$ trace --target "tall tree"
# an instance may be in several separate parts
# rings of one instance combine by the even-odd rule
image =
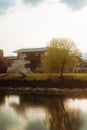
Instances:
[[[74,42],[70,40],[62,38],[58,39],[57,38],[53,38],[50,42],[47,48],[47,52],[45,56],[43,58],[43,67],[45,72],[59,72],[62,77],[63,75],[64,70],[65,72],[65,68],[67,68],[71,67],[71,63],[72,65],[72,67],[77,63],[80,57],[80,52]]]

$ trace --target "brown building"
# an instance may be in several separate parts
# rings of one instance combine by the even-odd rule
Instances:
[[[0,59],[2,59],[4,57],[3,50],[0,49]]]
[[[5,64],[6,62],[7,67],[11,67],[11,66],[16,59],[17,61],[17,57],[15,56],[5,56],[4,58]]]
[[[34,72],[42,72],[42,66],[41,68],[42,64],[42,60],[41,57],[45,54],[46,50],[46,48],[31,48],[27,49],[20,49],[13,52],[17,53],[17,59],[22,59],[20,58],[24,56],[26,61],[27,61],[26,68],[30,69],[29,70],[29,71]]]

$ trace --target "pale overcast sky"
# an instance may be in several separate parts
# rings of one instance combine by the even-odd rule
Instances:
[[[58,38],[68,38],[73,40],[77,45],[80,50],[83,51],[87,52],[87,0],[0,0],[0,49],[4,49],[4,55],[14,55],[12,52],[18,49],[23,48],[39,47],[43,47],[47,45],[51,39],[55,37]]]

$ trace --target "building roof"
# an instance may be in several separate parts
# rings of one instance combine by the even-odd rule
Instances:
[[[17,58],[17,56],[5,56],[4,58],[8,60],[16,60]]]
[[[19,49],[15,51],[14,52],[14,53],[23,52],[35,52],[40,51],[38,52],[42,51],[46,51],[46,47],[42,48],[27,48]]]

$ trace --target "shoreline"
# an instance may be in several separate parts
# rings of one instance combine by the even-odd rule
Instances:
[[[6,80],[0,79],[0,94],[27,94],[32,95],[30,94],[37,95],[50,95],[57,96],[55,95],[60,96],[82,96],[87,95],[87,81],[75,80],[60,80],[56,81],[46,80],[36,80],[28,81],[24,79],[22,80],[10,80],[12,79]]]
[[[4,80],[6,79],[0,79],[0,87],[11,87],[15,88],[22,87],[26,87],[39,88],[37,87],[42,88],[63,88],[61,89],[66,88],[72,88],[70,89],[75,88],[87,88],[87,83],[86,79],[85,81],[72,79],[68,80],[70,79],[57,80],[55,81],[47,79],[49,80],[29,80],[23,79],[21,80],[17,79],[19,80],[15,79],[10,79]]]
[[[68,97],[85,97],[87,94],[87,88],[83,89],[79,88],[72,88],[74,89],[66,88],[61,89],[63,88],[39,88],[25,87],[14,88],[10,87],[8,88],[6,87],[2,88],[4,87],[1,88],[0,86],[0,94],[7,95],[24,95],[22,94],[26,95],[24,94],[31,95],[38,95],[42,96],[40,95],[45,96],[53,96]]]

